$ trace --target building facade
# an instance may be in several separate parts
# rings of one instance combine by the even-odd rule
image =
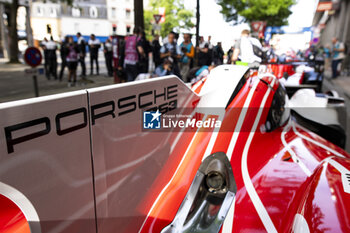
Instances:
[[[315,37],[319,39],[320,42],[323,46],[331,44],[332,37],[337,37],[341,41],[345,43],[350,47],[350,1],[344,0],[334,0],[332,1],[320,0],[318,7],[313,20],[313,24],[315,32]]]
[[[44,3],[36,1],[32,3],[31,10],[31,25],[33,32],[33,36],[34,40],[42,41],[45,37],[49,40],[51,34],[55,40],[59,40],[61,36],[61,22],[60,24],[61,9],[60,5],[56,3]]]
[[[115,31],[116,34],[121,35],[127,35],[132,33],[134,26],[134,5],[133,0],[107,0],[108,14],[107,12],[108,18],[108,20],[110,24],[110,28]],[[111,34],[114,31],[110,31]]]
[[[31,24],[33,31],[33,35],[34,39],[40,41],[51,36],[56,40],[60,40],[65,36],[70,35],[74,36],[78,31],[85,37],[87,37],[91,34],[95,34],[97,38],[103,41],[112,34],[125,35],[132,31],[134,24],[133,0],[75,0],[71,6],[63,3],[46,2],[38,1],[33,1],[31,8]]]

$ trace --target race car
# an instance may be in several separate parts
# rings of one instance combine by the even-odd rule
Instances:
[[[308,62],[304,62],[296,61],[298,62],[291,61],[293,62],[277,63],[265,64],[260,66],[259,69],[260,73],[271,73],[275,75],[285,87],[288,95],[290,97],[297,91],[300,89],[314,89],[317,93],[321,92],[324,77],[323,72],[323,67],[321,68],[312,63]]]
[[[312,116],[314,112],[310,105],[300,111],[302,102],[299,98],[303,95],[313,99],[311,93],[302,93],[289,101],[283,86],[273,74],[252,75],[246,66],[222,65],[212,70],[209,75],[190,88],[175,76],[170,76],[129,83],[108,86],[44,97],[0,104],[0,146],[0,232],[62,233],[163,232],[350,232],[350,160],[350,155],[336,145],[309,130],[307,122],[316,121],[318,125],[326,126],[337,124],[333,101],[321,96],[313,96],[326,99],[324,114],[332,113],[332,122]],[[307,119],[303,126],[298,123],[301,119]]]

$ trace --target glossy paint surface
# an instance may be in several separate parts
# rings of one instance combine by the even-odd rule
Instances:
[[[89,127],[80,129],[66,138],[49,134],[45,146],[42,140],[15,145],[15,156],[10,157],[4,152],[0,153],[1,166],[0,181],[13,186],[24,194],[32,203],[39,216],[42,232],[159,232],[171,223],[188,190],[201,163],[206,157],[215,152],[224,152],[229,158],[237,186],[236,197],[220,232],[301,232],[350,232],[350,220],[350,195],[347,189],[347,175],[350,169],[350,156],[341,149],[301,127],[289,119],[270,132],[266,128],[269,112],[279,86],[278,80],[270,75],[247,78],[245,84],[232,96],[236,86],[231,85],[241,80],[245,70],[231,66],[217,67],[212,73],[221,77],[209,76],[193,86],[193,92],[176,77],[169,77],[134,83],[93,89],[68,99],[49,101],[42,105],[31,103],[0,108],[7,116],[8,122],[0,122],[2,126],[39,117],[47,113],[47,106],[55,106],[55,110],[50,108],[50,118],[55,119],[55,112],[66,111],[75,107],[83,106],[89,109]],[[129,114],[123,116],[121,106],[139,101],[136,105],[152,101],[151,107],[166,104],[170,101],[163,96],[158,97],[168,86],[177,86],[177,113],[186,113],[197,119],[207,119],[212,116],[223,121],[219,130],[187,129],[180,131],[162,131],[158,132],[142,130],[142,108],[137,108]],[[115,101],[94,113],[110,112],[93,122],[91,106]],[[42,163],[35,163],[34,152],[45,151],[46,156]],[[216,99],[220,104],[220,111],[202,111],[213,107]],[[31,159],[25,164],[20,162],[29,153]],[[211,82],[211,88],[205,85],[207,80],[216,78],[216,82]],[[1,138],[2,147],[6,149],[5,138]],[[62,149],[55,149],[58,142],[63,145]],[[23,116],[23,112],[31,113],[33,117]],[[226,95],[214,97],[224,90]],[[60,167],[59,172],[51,167]],[[227,96],[228,88],[233,92]],[[34,175],[27,174],[34,169]],[[6,208],[5,213],[12,212]]]
[[[0,195],[0,207],[1,205],[0,214],[0,232],[7,233],[30,233],[30,230],[29,225],[24,215],[21,211],[17,205],[3,195]]]
[[[286,73],[289,76],[294,74],[295,73],[294,66],[290,64],[271,64],[267,65],[268,72],[273,74],[279,79],[283,77]]]
[[[167,106],[171,102],[176,101],[177,108],[170,114],[190,114],[189,109],[198,98],[194,93],[177,78],[157,80],[158,86],[151,82],[140,83],[123,88],[119,86],[94,89],[89,91],[90,104],[94,105],[111,100],[116,100],[116,117],[109,116],[96,120],[96,124],[92,128],[92,142],[95,178],[97,224],[99,233],[111,232],[118,228],[118,232],[136,232],[142,225],[155,197],[153,193],[160,188],[163,181],[173,174],[175,168],[182,158],[183,153],[178,153],[185,148],[175,146],[175,142],[182,144],[187,143],[193,132],[187,133],[180,138],[181,132],[174,132],[170,130],[163,132],[153,130],[142,130],[142,109],[137,109],[127,114],[120,114],[123,109],[117,106],[135,101],[137,105],[151,103],[148,108],[152,106]],[[173,187],[175,191],[181,188],[186,191],[184,187]],[[189,168],[186,172],[193,172]],[[169,90],[175,93],[169,94]],[[176,208],[171,208],[176,212]],[[139,95],[140,92],[145,94]]]
[[[91,157],[89,138],[89,130],[87,126],[62,135],[57,135],[56,115],[75,109],[87,108],[87,99],[85,91],[64,94],[14,102],[0,105],[0,123],[1,127],[0,142],[0,194],[11,197],[15,203],[24,203],[20,208],[27,218],[29,225],[40,232],[95,232],[95,227],[93,187]],[[31,135],[37,132],[43,132],[35,137],[28,137],[22,142],[13,145],[13,152],[8,153],[8,138],[5,137],[4,128],[24,123],[26,127],[11,131],[12,139],[20,138],[27,135]],[[60,122],[61,129],[68,129],[83,122],[83,112],[69,116],[61,117]],[[33,125],[24,122],[32,122],[38,119],[46,119],[41,123]]]
[[[349,170],[349,155],[344,151],[314,134],[308,132],[290,120],[271,132],[264,132],[263,128],[278,82],[271,77],[262,77],[271,87],[255,78],[250,78],[226,110],[221,130],[218,134],[211,152],[225,151],[230,159],[238,190],[233,208],[233,215],[227,217],[221,232],[298,232],[298,229],[307,229],[311,232],[349,232],[349,211],[344,207],[348,205],[349,193],[344,192],[339,172],[321,172],[320,167],[330,166],[326,159],[343,157],[339,163]],[[174,211],[170,212],[165,200],[164,203],[157,203],[158,213],[153,212],[141,232],[158,232],[166,226]],[[189,186],[184,181],[178,180],[175,186]],[[201,145],[196,145],[197,150],[207,150]],[[171,204],[176,209],[175,200],[171,198]],[[323,183],[319,181],[322,173],[324,174]],[[192,158],[196,160],[199,152],[196,152]],[[195,136],[202,141],[201,136]],[[180,197],[177,204],[181,203]]]

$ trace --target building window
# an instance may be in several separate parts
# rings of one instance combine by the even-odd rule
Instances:
[[[89,14],[90,12],[90,17],[95,18],[99,17],[98,16],[98,10],[95,6],[91,6],[93,7],[90,7],[90,11]]]
[[[72,16],[75,17],[80,17],[81,16],[81,12],[79,8],[73,7],[72,10]]]
[[[126,18],[129,19],[130,19],[131,15],[131,13],[130,9],[126,9]]]
[[[131,26],[126,26],[126,30],[127,34],[130,34],[131,30]]]
[[[50,17],[57,17],[57,12],[55,8],[51,7],[50,10]]]
[[[113,7],[111,9],[111,16],[112,18],[116,18],[116,9],[117,8]]]
[[[37,15],[39,16],[43,16],[43,10],[41,6],[37,6],[36,10],[37,8]]]
[[[47,24],[46,26],[47,30],[47,34],[51,34],[52,33],[52,29],[50,24]]]

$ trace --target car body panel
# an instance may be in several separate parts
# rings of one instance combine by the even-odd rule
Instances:
[[[0,135],[0,182],[6,184],[6,187],[2,186],[1,194],[6,195],[15,192],[34,206],[37,215],[40,222],[41,232],[95,232],[95,219],[94,202],[89,129],[86,118],[84,125],[84,112],[87,117],[87,108],[88,104],[85,90],[66,94],[14,102],[10,104],[2,104],[0,108],[0,124],[3,130],[13,128],[10,132],[13,139],[27,137],[24,141],[13,145],[13,152],[9,151],[9,147],[6,143],[5,132]],[[30,225],[35,224],[36,218],[32,217],[30,205],[20,206]],[[67,116],[58,114],[71,111],[73,109],[82,109],[77,113]],[[68,133],[63,132],[77,125],[85,126]],[[57,134],[57,129],[56,119],[59,119],[62,136]],[[22,128],[15,129],[20,123]],[[35,123],[36,119],[43,119]],[[36,132],[40,134],[33,136]]]
[[[165,111],[172,105],[176,104],[175,108],[172,113],[186,112],[198,98],[195,94],[176,77],[170,77],[132,84],[126,84],[89,90],[89,100],[92,107],[106,102],[115,101],[115,116],[110,115],[97,119],[92,128],[92,144],[94,167],[98,232],[110,232],[117,228],[119,232],[134,232],[140,228],[147,214],[151,204],[156,197],[151,193],[151,198],[148,205],[143,200],[151,190],[153,186],[162,181],[156,181],[165,167],[169,168],[167,164],[170,157],[175,160],[170,165],[177,164],[180,157],[174,158],[172,148],[178,132],[162,132],[142,131],[142,110],[155,108],[156,105]],[[104,106],[101,110],[97,109],[97,113],[107,111]],[[121,107],[128,104],[128,107]],[[111,109],[111,105],[106,107]]]
[[[203,160],[218,152],[223,152],[229,160],[237,187],[234,199],[220,231],[225,232],[298,232],[302,231],[319,232],[347,232],[349,228],[349,210],[343,207],[348,205],[347,173],[350,168],[349,156],[345,151],[299,125],[290,118],[286,118],[275,128],[270,130],[266,127],[270,112],[280,87],[278,79],[269,74],[246,76],[247,68],[235,66],[221,66],[214,69],[211,74],[193,86],[193,92],[175,76],[97,88],[65,95],[22,102],[0,105],[0,114],[7,114],[0,123],[1,127],[22,122],[45,114],[49,114],[50,124],[54,125],[57,113],[65,112],[75,108],[85,108],[88,116],[87,126],[61,136],[54,135],[55,130],[32,141],[14,144],[14,152],[2,151],[0,155],[4,169],[0,176],[0,181],[12,186],[24,195],[33,205],[40,221],[40,232],[160,232],[173,222]],[[206,130],[202,128],[164,131],[151,131],[143,129],[142,116],[144,110],[157,110],[188,114],[196,119],[206,119],[213,117],[222,121],[219,129]],[[20,156],[37,151],[45,150],[50,164],[37,165],[33,156],[27,163],[17,167],[16,171],[37,168],[35,172],[48,169],[40,178],[46,182],[22,178],[28,183],[21,185],[21,179],[9,171],[13,152]],[[65,177],[67,169],[73,169],[76,176],[85,178],[87,182],[77,188],[70,181],[61,185],[59,177]],[[62,171],[52,170],[50,166],[58,166],[65,161]],[[6,140],[1,134],[0,142],[6,150]],[[72,210],[82,215],[67,215]],[[56,171],[59,178],[50,178]],[[218,104],[216,109],[215,100],[217,95]],[[54,147],[57,143],[62,147]]]

